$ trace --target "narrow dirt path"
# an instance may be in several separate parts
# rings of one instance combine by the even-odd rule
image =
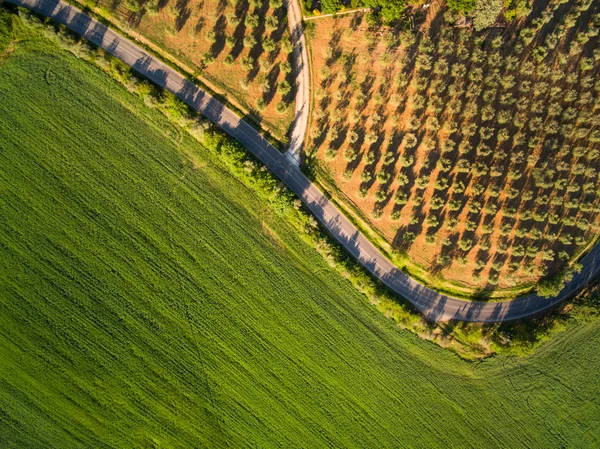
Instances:
[[[331,17],[344,15],[351,14],[366,12],[370,11],[370,8],[361,8],[359,9],[348,10],[344,11],[338,12],[334,14],[323,14],[312,16],[304,17],[303,21],[318,20],[316,19]]]
[[[302,14],[298,0],[286,0],[286,4],[288,12],[288,20],[293,47],[293,64],[296,75],[295,80],[296,97],[295,98],[295,115],[292,127],[289,146],[286,155],[288,159],[299,166],[307,128],[310,109],[310,84],[309,61],[305,38],[303,31]]]

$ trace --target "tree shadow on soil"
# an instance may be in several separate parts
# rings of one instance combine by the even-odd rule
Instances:
[[[223,50],[225,45],[225,32],[227,25],[227,21],[225,15],[220,15],[212,31],[215,33],[215,41],[211,46],[210,51],[214,57],[218,57]]]
[[[191,15],[191,10],[189,7],[189,0],[177,0],[176,6],[177,12],[177,16],[175,20],[175,27],[177,31],[181,31],[187,22]]]

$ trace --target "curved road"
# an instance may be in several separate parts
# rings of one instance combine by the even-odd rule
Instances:
[[[130,41],[73,7],[59,0],[9,0],[63,24],[120,59],[157,84],[169,90],[209,119],[242,144],[256,157],[260,160],[296,194],[344,247],[371,272],[391,289],[406,298],[430,320],[440,321],[451,320],[490,322],[514,320],[537,314],[559,303],[587,284],[600,270],[600,245],[595,246],[582,261],[584,268],[566,287],[557,298],[546,299],[531,295],[504,302],[486,302],[461,300],[434,291],[418,283],[399,270],[369,242],[300,170],[297,165],[271,145],[254,129],[222,104],[187,80],[180,74]]]

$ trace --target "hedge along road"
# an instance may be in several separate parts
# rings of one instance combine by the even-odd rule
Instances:
[[[509,301],[497,302],[467,301],[442,294],[420,284],[395,267],[371,242],[367,240],[301,171],[295,163],[282,154],[247,123],[207,93],[200,89],[182,75],[122,36],[103,25],[74,7],[59,0],[7,0],[13,3],[30,9],[64,25],[110,53],[160,86],[172,92],[221,128],[244,146],[295,193],[346,250],[387,286],[410,302],[431,321],[441,321],[454,320],[480,322],[495,322],[515,320],[537,314],[565,300],[589,282],[598,272],[600,265],[600,245],[596,245],[582,261],[583,268],[556,298],[546,299],[532,294]]]

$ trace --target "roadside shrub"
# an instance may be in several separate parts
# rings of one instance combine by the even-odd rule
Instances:
[[[292,69],[291,65],[290,63],[286,61],[287,62],[281,62],[279,66],[282,73],[287,74],[291,73]]]
[[[289,105],[285,102],[283,101],[276,103],[275,109],[277,113],[282,114],[286,113],[288,110]]]
[[[540,281],[537,286],[536,289],[537,294],[545,298],[549,298],[557,296],[568,282],[572,280],[573,276],[581,270],[581,265],[575,264],[573,266],[562,270],[562,271],[547,279]]]
[[[281,42],[281,47],[282,51],[286,54],[290,54],[293,50],[293,46],[292,42],[288,39],[282,39]]]

